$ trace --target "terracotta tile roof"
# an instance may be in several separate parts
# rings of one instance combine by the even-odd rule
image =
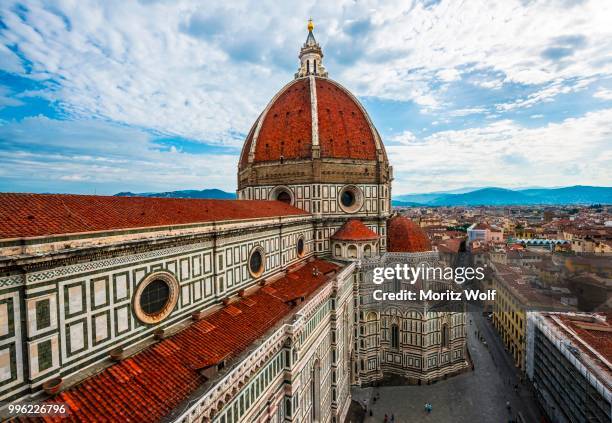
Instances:
[[[437,247],[439,252],[448,253],[459,253],[460,249],[461,249],[461,245],[464,241],[464,239],[454,238],[450,238],[452,239],[443,240],[438,243]]]
[[[355,241],[359,241],[376,240],[379,238],[377,233],[376,233],[363,224],[360,220],[356,219],[350,219],[341,226],[331,237],[333,239],[340,240]]]
[[[612,313],[607,313],[596,315],[565,313],[545,314],[546,322],[554,327],[563,335],[569,339],[571,343],[571,347],[576,348],[580,353],[577,357],[580,361],[595,372],[600,382],[604,383],[608,388],[612,387],[612,370],[609,365],[612,360],[612,325],[610,321],[612,317]]]
[[[278,201],[240,200],[187,199],[163,198],[99,196],[87,195],[40,194],[0,193],[0,238],[20,238],[61,234],[117,230],[121,229],[166,226],[215,221],[297,215],[305,215],[309,213]]]
[[[560,297],[550,290],[540,288],[532,284],[529,279],[528,269],[525,268],[512,266],[499,263],[496,263],[492,266],[498,279],[513,295],[521,303],[523,307],[529,310],[557,310],[561,311],[566,310],[572,310],[571,306],[564,305],[560,300]]]
[[[370,160],[376,160],[376,146],[373,132],[364,114],[353,98],[341,87],[326,79],[316,78],[316,84],[318,115],[319,140],[321,148],[321,157],[344,158]]]
[[[254,163],[285,160],[298,159],[310,159],[312,155],[312,135],[311,90],[309,78],[300,78],[289,84],[282,90],[270,105],[267,111],[258,117],[248,134],[241,153],[239,165],[240,169],[247,167],[249,152],[254,141],[256,129],[261,121],[261,125],[257,136],[253,159]],[[346,89],[328,79],[315,77],[319,134],[320,158],[329,158],[377,160],[375,135],[362,108]]]
[[[387,220],[387,235],[388,239],[387,248],[388,252],[423,252],[432,250],[431,242],[418,224],[407,218],[401,215],[397,215]]]
[[[612,325],[609,320],[612,315],[609,313],[605,320],[593,319],[592,322],[580,320],[570,315],[566,315],[560,314],[556,315],[560,320],[574,331],[575,335],[612,363]]]
[[[156,344],[137,354],[103,370],[99,373],[45,401],[49,403],[66,402],[69,406],[70,417],[66,419],[45,418],[46,421],[89,422],[99,421],[114,422],[127,422],[158,421],[167,415],[206,381],[199,369],[237,356],[284,317],[290,314],[292,307],[288,300],[311,294],[331,278],[329,273],[339,269],[338,265],[322,260],[315,260],[250,295],[245,297],[191,325],[177,334]]]
[[[297,80],[287,88],[274,102],[266,114],[258,136],[255,152],[255,162],[280,160],[281,155],[286,159],[311,158],[312,140],[312,124],[309,82],[306,78]]]

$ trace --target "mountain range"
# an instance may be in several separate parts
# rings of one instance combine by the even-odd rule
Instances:
[[[612,204],[612,187],[576,186],[558,188],[534,188],[514,190],[494,187],[478,189],[469,192],[457,193],[440,192],[434,193],[401,195],[394,198],[394,206],[408,205],[439,206],[464,206],[487,205],[534,205],[587,204]]]
[[[400,195],[393,198],[393,206],[465,206],[488,205],[540,205],[581,204],[612,204],[612,187],[575,186],[560,188],[532,188],[513,190],[495,187],[476,189],[459,189],[451,191]],[[236,194],[216,189],[206,189],[202,190],[185,190],[155,193],[142,193],[122,192],[114,195],[119,196],[137,196],[175,198],[200,198],[223,199],[236,199]]]
[[[217,189],[204,189],[202,190],[184,190],[155,193],[142,193],[122,192],[115,194],[115,196],[134,197],[134,196],[145,197],[177,198],[207,199],[236,199],[236,195],[233,193],[227,192]]]

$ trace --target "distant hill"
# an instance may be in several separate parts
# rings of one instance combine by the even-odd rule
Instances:
[[[573,186],[561,188],[537,188],[514,190],[493,187],[480,189],[469,192],[455,194],[449,193],[433,193],[397,196],[396,200],[407,202],[415,202],[425,206],[449,206],[504,205],[538,205],[581,204],[612,204],[612,187]]]
[[[422,204],[421,203],[413,202],[401,201],[393,199],[392,200],[392,206],[397,207],[415,207],[422,206]]]
[[[115,194],[115,196],[134,197],[134,196],[145,197],[177,198],[207,199],[236,199],[236,194],[227,192],[217,189],[205,189],[203,190],[185,190],[155,193],[142,193],[122,192]]]
[[[495,205],[529,205],[588,204],[612,204],[612,187],[573,186],[561,188],[535,188],[515,190],[493,187],[477,189],[465,193],[463,189],[446,192],[401,195],[393,198],[392,205],[396,207],[437,206],[458,206]],[[133,196],[179,198],[236,199],[236,194],[216,189],[206,189],[202,190],[185,190],[156,193],[142,193],[122,192],[114,195],[119,196]]]

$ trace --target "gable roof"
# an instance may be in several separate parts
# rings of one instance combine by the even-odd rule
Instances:
[[[171,226],[218,221],[301,215],[310,214],[280,201],[252,200],[183,199],[171,198],[127,197],[84,195],[42,194],[0,193],[0,239],[21,238],[150,227]]]
[[[125,422],[158,421],[166,416],[187,399],[208,379],[200,373],[200,369],[216,364],[222,360],[236,358],[252,344],[292,311],[291,299],[308,296],[334,277],[330,273],[338,270],[341,266],[322,260],[314,260],[264,287],[194,323],[178,333],[151,346],[133,356],[114,364],[95,375],[45,401],[46,404],[63,403],[68,404],[71,421],[117,421]]]

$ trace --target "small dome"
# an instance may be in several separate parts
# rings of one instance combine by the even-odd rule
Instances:
[[[350,219],[341,226],[330,238],[334,240],[357,241],[371,241],[379,239],[377,234],[366,226],[359,220],[355,219]]]
[[[387,223],[387,232],[388,240],[387,251],[392,252],[424,252],[433,250],[431,244],[427,236],[418,225],[411,220],[401,215],[396,215],[389,219]]]

